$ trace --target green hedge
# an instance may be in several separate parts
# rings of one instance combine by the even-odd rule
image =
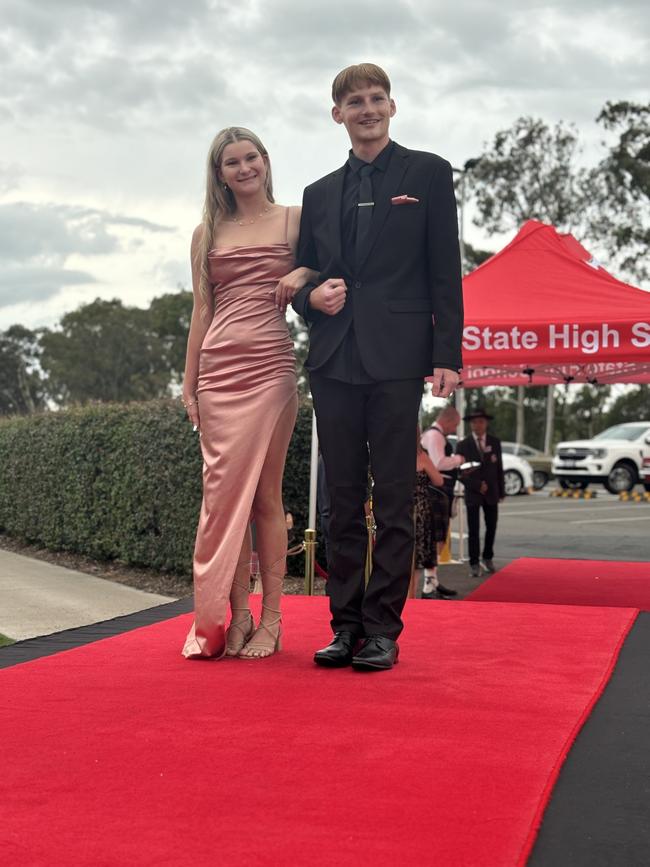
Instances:
[[[100,560],[118,560],[127,564],[190,575],[192,552],[201,499],[201,458],[198,438],[192,433],[180,403],[168,400],[118,405],[103,404],[31,416],[6,419],[0,422],[0,529],[11,536],[55,550],[75,551]],[[292,510],[300,535],[306,525],[308,505],[311,406],[302,404],[288,456],[285,477],[285,504]]]

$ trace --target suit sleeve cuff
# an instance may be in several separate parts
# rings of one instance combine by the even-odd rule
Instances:
[[[308,287],[306,292],[305,299],[305,311],[312,314],[312,315],[317,312],[311,307],[310,300],[311,295],[314,290],[318,286],[313,285]]]
[[[451,370],[459,374],[463,368],[456,363],[452,364],[452,363],[437,361],[433,361],[433,368],[439,368],[444,369]]]

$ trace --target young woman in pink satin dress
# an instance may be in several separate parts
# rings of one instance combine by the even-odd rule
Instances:
[[[285,319],[286,305],[314,273],[294,266],[301,209],[274,204],[269,156],[258,137],[243,128],[227,128],[216,135],[208,155],[206,196],[202,223],[194,230],[191,252],[194,303],[187,352],[182,401],[194,426],[199,429],[203,460],[203,499],[193,558],[195,619],[182,651],[187,658],[232,656],[263,658],[280,649],[282,584],[286,568],[287,536],[281,490],[285,460],[297,413],[297,394],[294,350]],[[262,615],[256,627],[248,604],[251,554],[250,519],[255,521],[263,594]],[[229,607],[232,617],[226,630]]]

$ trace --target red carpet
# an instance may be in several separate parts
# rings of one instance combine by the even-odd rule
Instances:
[[[487,580],[466,598],[474,602],[519,602],[590,606],[631,607],[650,612],[650,563],[584,560],[522,558],[514,561]]]
[[[69,651],[0,671],[0,795],[1,799],[0,846],[4,863],[19,865],[100,865],[319,865],[434,864],[438,867],[507,867],[524,864],[545,804],[567,750],[605,684],[636,614],[634,610],[413,601],[408,604],[401,663],[391,672],[372,674],[316,669],[309,657],[328,635],[326,600],[293,597],[285,598],[286,650],[267,661],[186,661],[179,655],[190,617],[184,616]]]

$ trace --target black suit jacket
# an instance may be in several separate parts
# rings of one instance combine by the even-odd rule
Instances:
[[[472,472],[464,479],[465,489],[465,497],[467,505],[495,504],[505,497],[505,491],[501,444],[498,438],[487,433],[486,438],[486,451],[482,456],[472,434],[456,444],[456,451],[464,456],[467,461],[481,461],[481,467]],[[483,481],[487,483],[488,488],[485,494],[480,494],[480,488]]]
[[[318,283],[306,285],[293,299],[293,306],[310,327],[310,347],[306,367],[316,372],[334,352],[353,322],[362,364],[374,380],[410,379],[430,375],[434,367],[460,369],[462,365],[461,346],[463,323],[462,287],[455,197],[450,163],[435,154],[408,150],[396,143],[379,194],[375,199],[371,226],[358,265],[343,261],[341,238],[341,202],[346,165],[307,187],[304,192],[297,263],[320,272]],[[320,313],[309,306],[309,295],[315,285],[333,277],[343,278],[348,288],[345,306],[335,317]],[[414,204],[391,204],[391,198],[405,194],[419,200]]]

